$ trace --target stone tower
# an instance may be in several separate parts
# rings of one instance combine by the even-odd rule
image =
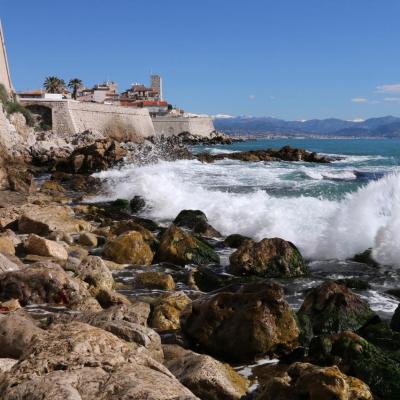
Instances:
[[[9,67],[7,57],[6,47],[3,32],[2,25],[0,19],[0,84],[3,84],[9,94],[13,93],[14,91],[11,79]]]
[[[150,80],[151,78],[151,87],[152,89],[157,91],[159,95],[159,98],[162,102],[163,98],[163,93],[162,82],[162,78],[158,75],[151,75]]]

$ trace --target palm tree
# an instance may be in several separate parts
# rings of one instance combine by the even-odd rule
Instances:
[[[72,93],[72,97],[75,101],[77,97],[77,92],[80,87],[82,87],[83,83],[82,80],[78,79],[79,78],[74,78],[69,81],[68,86],[73,91]]]
[[[55,76],[50,76],[46,78],[44,82],[44,87],[48,93],[62,93],[64,88],[65,88],[65,81]]]

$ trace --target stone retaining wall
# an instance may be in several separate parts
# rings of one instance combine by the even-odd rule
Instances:
[[[153,118],[153,122],[156,135],[173,136],[185,132],[198,136],[209,137],[215,130],[212,119],[210,117],[202,116],[197,117],[159,117]]]

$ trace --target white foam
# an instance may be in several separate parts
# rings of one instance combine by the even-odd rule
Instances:
[[[311,197],[281,198],[268,195],[265,191],[257,190],[250,193],[232,193],[217,189],[218,185],[222,184],[226,187],[237,185],[242,186],[247,183],[257,186],[257,182],[265,184],[276,182],[279,175],[289,172],[287,168],[269,167],[257,168],[250,163],[233,164],[228,162],[212,164],[201,164],[197,161],[161,162],[157,164],[140,167],[128,166],[123,169],[102,172],[96,175],[105,179],[109,189],[109,198],[130,198],[137,194],[143,196],[150,206],[149,217],[162,220],[171,220],[183,209],[200,209],[205,212],[213,226],[224,234],[239,233],[259,239],[266,237],[280,237],[293,242],[299,247],[306,257],[313,259],[345,259],[372,246],[377,261],[400,266],[400,174],[393,174],[372,182],[355,192],[347,195],[343,200],[337,201]]]

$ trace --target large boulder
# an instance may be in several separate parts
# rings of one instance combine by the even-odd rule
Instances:
[[[238,275],[256,275],[266,277],[295,277],[307,274],[307,268],[300,252],[292,243],[279,238],[273,238],[271,239],[264,239],[257,243],[251,240],[245,240],[242,244],[230,257],[230,261],[229,272]]]
[[[353,332],[348,331],[336,335],[328,336],[323,336],[313,339],[310,346],[309,355],[310,360],[320,365],[329,365],[336,364],[340,369],[344,373],[360,379],[367,384],[368,384],[375,396],[380,399],[391,400],[397,400],[400,392],[400,364],[389,357],[386,353]]]
[[[180,382],[188,388],[196,395],[203,400],[239,400],[245,395],[248,390],[248,381],[229,366],[218,361],[207,355],[200,354],[187,350],[175,345],[164,345],[163,348],[166,360],[165,365],[175,376]]]
[[[365,383],[358,379],[344,374],[335,366],[327,367],[321,367],[306,363],[295,363],[289,367],[284,375],[271,378],[260,391],[256,398],[258,400],[326,400],[330,399],[341,400],[373,400],[372,394],[369,388]]]
[[[28,239],[26,243],[26,249],[30,254],[42,256],[47,257],[51,257],[55,259],[62,260],[68,260],[68,253],[63,245],[54,241],[46,239],[35,234],[31,234]]]
[[[208,237],[219,237],[222,235],[210,225],[206,216],[202,211],[198,210],[182,210],[178,215],[173,222],[176,226],[188,228],[197,234]]]
[[[125,233],[124,233],[114,239],[110,239],[106,244],[103,251],[103,256],[108,259],[120,264],[151,265],[154,255],[149,245],[145,241],[141,233],[137,231],[130,231]]]
[[[366,301],[362,299],[345,286],[336,283],[332,281],[327,281],[317,287],[310,290],[297,314],[302,331],[305,339],[310,339],[314,335],[337,333],[347,330],[356,330],[360,328],[369,321],[376,315],[371,309]]]
[[[24,212],[18,220],[18,230],[22,233],[33,233],[42,236],[46,236],[55,231],[71,233],[91,230],[91,225],[86,221],[75,218],[74,212],[69,206],[51,205],[43,207],[31,205],[29,208],[24,209]]]
[[[92,308],[99,310],[101,306],[91,297],[89,292],[80,280],[73,278],[64,271],[59,265],[51,263],[37,263],[19,270],[6,272],[0,275],[0,301],[12,299],[18,299],[22,306],[30,304],[42,304],[46,303],[64,305],[68,307],[80,309],[81,306],[91,304]]]
[[[190,298],[182,291],[172,293],[168,293],[160,297],[154,305],[153,310],[151,315],[150,326],[156,330],[161,332],[164,331],[176,330],[180,329],[180,316],[187,305],[191,303]]]
[[[149,357],[146,350],[132,343],[129,344],[110,333],[98,328],[78,322],[64,324],[54,324],[44,336],[36,339],[10,372],[0,375],[0,392],[5,399],[14,400],[30,399],[35,400],[76,400],[80,399],[135,400],[193,400],[198,398],[186,388],[161,364]]]
[[[189,233],[172,224],[163,234],[161,238],[157,257],[159,261],[170,262],[180,265],[193,264],[199,265],[213,263],[219,263],[219,255],[208,245],[193,236]]]
[[[202,348],[208,352],[224,358],[240,361],[251,361],[255,356],[266,353],[272,353],[291,348],[296,344],[299,333],[294,314],[284,297],[284,292],[280,285],[270,282],[236,285],[225,288],[214,294],[206,295],[193,302],[183,317],[182,326],[183,331]]]

